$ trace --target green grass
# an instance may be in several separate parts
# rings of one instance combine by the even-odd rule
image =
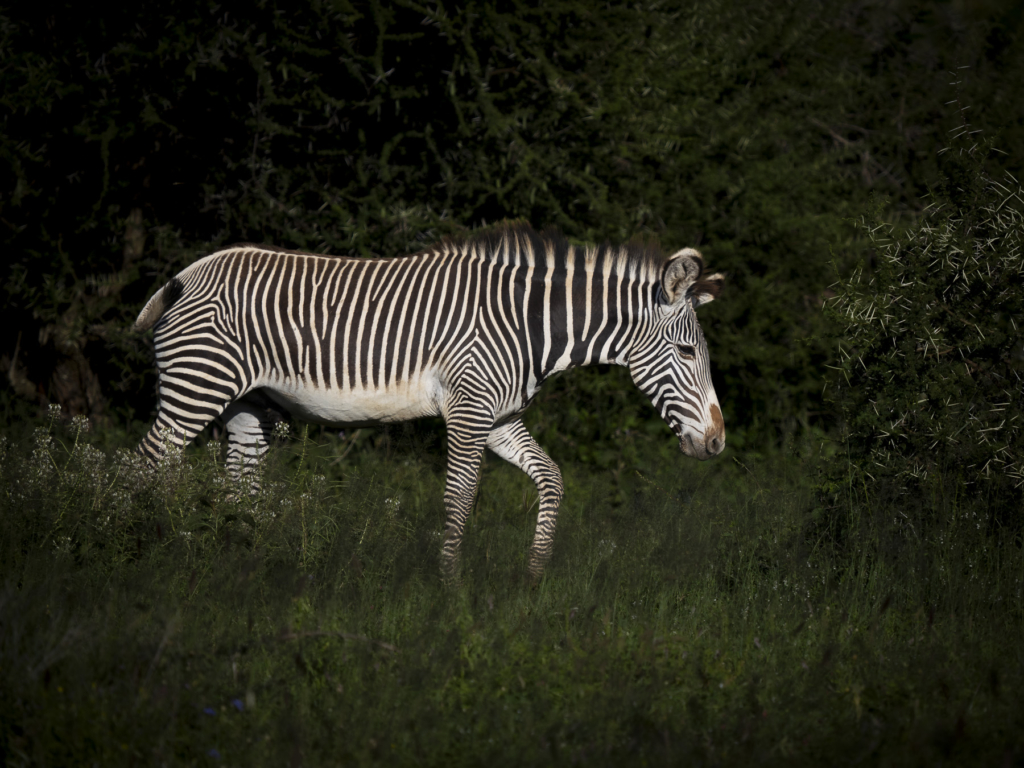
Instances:
[[[1022,549],[1018,534],[992,526],[963,504],[930,520],[905,521],[896,508],[820,510],[812,490],[814,464],[793,459],[725,456],[703,465],[673,454],[618,478],[564,465],[567,490],[553,559],[543,583],[533,589],[523,575],[537,497],[525,476],[490,455],[465,542],[462,587],[446,590],[438,576],[444,467],[439,442],[396,429],[382,437],[296,439],[273,453],[263,495],[233,504],[213,445],[191,449],[151,477],[115,449],[121,438],[54,427],[32,439],[4,441],[0,522],[0,751],[7,765],[323,765],[773,764],[991,764],[1024,761]]]

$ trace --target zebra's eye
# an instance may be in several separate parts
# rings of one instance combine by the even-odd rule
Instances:
[[[695,351],[694,346],[678,344],[675,347],[680,356],[684,359],[691,360],[695,358]]]

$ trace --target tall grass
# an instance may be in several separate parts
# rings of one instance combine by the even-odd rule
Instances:
[[[0,533],[0,751],[9,765],[130,764],[620,764],[627,762],[698,764],[999,762],[1024,758],[1021,698],[1024,557],[1016,534],[980,524],[964,498],[950,505],[927,531],[901,525],[896,506],[818,507],[811,461],[731,456],[701,465],[677,456],[613,481],[568,465],[555,555],[544,580],[534,589],[523,576],[537,498],[526,476],[490,456],[464,544],[464,584],[453,591],[438,576],[444,471],[438,444],[399,429],[381,438],[306,434],[280,445],[268,461],[260,494],[240,494],[227,483],[215,442],[178,454],[153,473],[112,444],[96,448],[83,420],[63,426],[57,415],[33,436],[2,441]]]

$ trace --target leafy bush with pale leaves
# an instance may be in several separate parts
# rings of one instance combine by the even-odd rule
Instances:
[[[869,271],[862,266],[840,284],[826,308],[840,328],[839,358],[830,380],[830,392],[844,417],[847,454],[851,465],[865,483],[885,479],[900,495],[929,488],[1003,499],[1005,492],[1017,496],[1024,485],[1024,370],[1020,326],[1024,319],[1024,193],[1012,175],[997,180],[985,173],[979,151],[952,149],[946,153],[941,184],[933,192],[934,202],[919,222],[901,232],[891,225],[865,225],[875,250],[875,267]]]

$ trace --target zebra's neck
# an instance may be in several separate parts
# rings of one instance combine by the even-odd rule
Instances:
[[[571,246],[564,259],[550,260],[532,281],[535,290],[543,291],[541,318],[531,311],[532,316],[543,321],[531,324],[531,335],[541,354],[533,353],[540,381],[557,372],[588,365],[601,364],[627,365],[633,342],[651,323],[658,289],[657,271],[647,265],[626,261],[616,249],[605,248],[592,250]],[[529,305],[534,306],[532,296]]]

